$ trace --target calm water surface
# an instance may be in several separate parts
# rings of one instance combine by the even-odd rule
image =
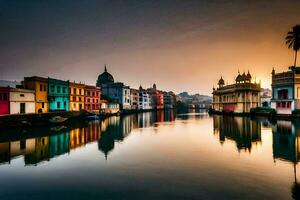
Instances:
[[[258,119],[252,120],[248,118],[212,116],[202,113],[176,114],[171,111],[166,112],[144,113],[122,117],[112,117],[101,121],[85,122],[67,127],[55,127],[26,131],[22,130],[16,131],[7,130],[0,134],[0,199],[7,199],[291,199],[299,197],[300,187],[297,183],[297,177],[299,154],[298,134],[300,134],[300,125],[294,122],[280,121],[271,123],[265,119]]]

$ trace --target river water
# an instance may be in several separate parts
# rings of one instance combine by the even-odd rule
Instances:
[[[206,113],[200,112],[193,112],[182,114],[177,114],[172,111],[161,111],[130,115],[123,117],[113,117],[100,121],[81,122],[68,127],[64,126],[29,130],[11,130],[3,131],[0,135],[0,199],[294,199],[300,196],[300,176],[296,175],[300,169],[297,165],[299,158],[300,149],[298,139],[300,132],[300,125],[296,122],[284,121],[270,122],[266,119],[253,119],[240,117],[210,116]]]

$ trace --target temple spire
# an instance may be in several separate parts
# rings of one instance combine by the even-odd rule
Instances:
[[[107,72],[107,68],[105,63],[105,72]]]

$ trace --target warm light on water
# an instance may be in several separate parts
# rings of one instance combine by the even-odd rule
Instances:
[[[298,162],[299,145],[296,135],[300,126],[296,123],[280,121],[271,123],[265,119],[258,119],[252,120],[248,118],[212,116],[205,114],[189,114],[177,115],[173,112],[146,113],[121,117],[113,117],[100,122],[83,123],[59,130],[33,130],[27,133],[17,132],[0,133],[0,157],[1,161],[0,170],[1,183],[0,188],[0,198],[5,199],[142,199],[290,199],[297,196],[299,190],[295,183],[295,178],[298,168],[293,166]]]

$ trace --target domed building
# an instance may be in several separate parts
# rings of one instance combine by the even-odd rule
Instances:
[[[260,91],[261,89],[260,84],[251,82],[252,76],[248,70],[248,74],[243,73],[242,76],[239,72],[235,80],[235,84],[225,85],[225,82],[222,76],[218,82],[218,88],[213,90],[213,111],[217,112],[240,113],[249,113],[251,109],[260,106]]]
[[[110,102],[117,103],[119,104],[121,109],[130,109],[130,90],[129,86],[124,85],[124,83],[120,82],[115,82],[113,77],[107,70],[107,68],[105,64],[104,71],[104,72],[98,76],[97,82],[96,86],[101,87],[101,94],[102,94],[101,98]]]
[[[97,82],[96,86],[97,84],[97,87],[101,87],[103,85],[101,84],[114,83],[114,79],[112,75],[111,74],[107,72],[107,68],[105,64],[105,68],[103,73],[98,76]]]

